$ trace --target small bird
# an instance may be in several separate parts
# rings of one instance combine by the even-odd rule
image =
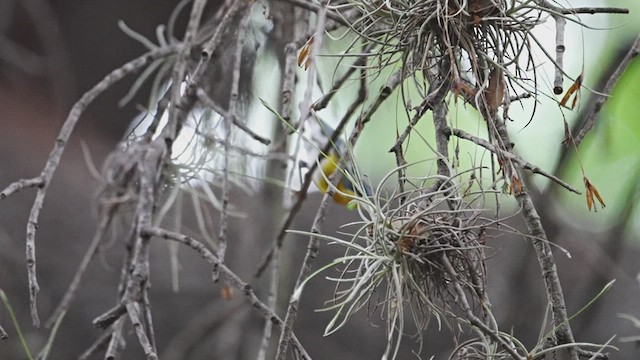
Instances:
[[[344,169],[339,182],[334,190],[333,200],[337,203],[346,206],[351,209],[355,207],[355,203],[350,202],[355,198],[372,195],[371,189],[368,184],[359,180],[357,173],[354,168],[352,158],[347,150],[347,146],[342,139],[337,138],[328,153],[320,159],[319,169],[314,173],[313,182],[322,193],[326,193],[330,187],[329,180],[340,164],[339,154],[344,154],[345,160],[343,163]],[[329,126],[326,122],[318,119],[324,138],[329,139],[333,135],[334,129]],[[358,179],[358,184],[356,187],[351,180]]]

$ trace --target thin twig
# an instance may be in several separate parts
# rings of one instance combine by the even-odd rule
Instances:
[[[164,148],[151,143],[151,147],[147,148],[137,164],[137,170],[139,174],[139,183],[140,187],[136,212],[137,218],[136,233],[132,263],[132,270],[129,277],[124,295],[122,297],[122,303],[126,309],[139,341],[148,359],[157,359],[157,353],[154,347],[155,342],[152,338],[154,332],[150,329],[151,323],[146,324],[150,331],[146,331],[138,310],[138,303],[141,298],[140,294],[144,292],[149,283],[149,236],[140,231],[151,226],[155,201],[154,195],[157,184],[153,180],[158,178],[160,166],[159,160],[163,158]]]
[[[280,257],[281,249],[275,247],[273,254],[271,264],[272,264],[271,275],[269,286],[269,291],[267,301],[268,307],[274,311],[276,311],[278,296],[278,289],[280,282]],[[258,354],[256,358],[258,360],[265,360],[267,356],[267,353],[272,336],[273,329],[273,325],[271,321],[265,319],[262,338]]]
[[[114,360],[119,358],[120,347],[124,343],[123,330],[125,317],[119,317],[113,326],[112,334],[107,349],[105,353],[105,360]]]
[[[319,237],[311,235],[307,250],[295,287],[297,296],[290,299],[288,308],[285,317],[285,329],[281,334],[276,359],[281,360],[286,356],[287,344],[287,335],[291,330],[297,316],[298,306],[302,292],[300,286],[309,274],[311,269],[311,262],[317,255],[319,247]],[[380,93],[375,102],[368,107],[358,119],[350,136],[348,141],[350,149],[354,147],[366,123],[368,123],[373,115],[381,104],[390,96],[393,91],[402,81],[402,71],[396,71],[389,79],[386,85],[381,89]],[[326,214],[327,203],[333,196],[333,190],[341,179],[342,173],[336,170],[329,178],[329,182],[334,185],[329,187],[322,200],[320,207],[317,212],[312,227],[312,234],[319,234]],[[339,168],[344,167],[344,160],[347,154],[341,154]]]
[[[575,14],[596,14],[600,13],[609,14],[629,14],[629,8],[607,7],[577,7],[575,8],[570,8],[562,9],[561,12],[566,15]]]
[[[35,241],[39,215],[43,206],[48,187],[54,174],[57,169],[69,139],[80,117],[86,108],[101,94],[126,76],[135,72],[155,60],[173,54],[178,46],[168,46],[147,53],[127,63],[111,72],[90,90],[85,93],[73,106],[59,133],[54,146],[39,177],[29,180],[21,180],[9,185],[0,195],[0,199],[5,197],[28,186],[39,186],[29,217],[27,226],[26,249],[26,257],[28,274],[31,314],[34,326],[39,326],[40,322],[37,310],[37,296],[39,289],[36,272]]]
[[[344,18],[322,5],[321,4],[317,4],[313,2],[302,0],[279,0],[281,1],[285,1],[293,5],[319,14],[324,11],[326,18],[330,19],[341,25],[347,26],[351,25]]]
[[[312,106],[315,111],[320,111],[326,107],[334,96],[343,85],[350,79],[352,74],[358,69],[363,67],[366,63],[367,57],[363,55],[357,58],[357,59],[348,69],[342,76],[335,81],[330,91],[325,95],[318,101]],[[366,48],[364,52],[367,52]]]
[[[314,41],[309,52],[307,61],[308,67],[308,80],[303,99],[299,104],[300,114],[300,119],[297,126],[302,127],[311,115],[311,98],[317,73],[317,65],[316,58],[322,43],[327,11],[326,7],[326,3],[322,2],[321,5],[324,10],[317,13]],[[281,330],[276,355],[276,360],[284,360],[287,355],[287,351],[293,331],[293,325],[297,316],[299,300],[292,297],[289,302],[285,315],[283,328]],[[310,271],[310,263],[317,253],[318,241],[315,237],[311,237],[305,258],[296,282],[296,288],[299,286]],[[328,191],[317,213],[321,213],[326,206]]]
[[[480,329],[484,333],[490,337],[510,354],[514,359],[525,360],[525,357],[519,355],[515,349],[509,344],[495,331],[491,329],[476,316],[474,314],[467,298],[466,294],[458,280],[458,275],[450,261],[447,255],[447,252],[442,252],[441,256],[442,262],[452,282],[457,296],[456,301],[461,307],[470,323]]]
[[[197,65],[190,82],[197,83],[201,77],[211,58],[217,48],[220,44],[223,38],[222,33],[231,23],[235,19],[237,15],[246,10],[254,2],[249,0],[240,0],[232,2],[234,3],[228,10],[220,22],[211,38],[203,45],[200,62]]]
[[[67,311],[73,299],[88,266],[91,260],[98,250],[108,226],[112,219],[114,208],[106,211],[101,217],[93,238],[68,288],[61,301],[50,317],[45,323],[45,327],[49,328],[56,322],[59,317]]]
[[[433,119],[435,134],[437,157],[437,162],[436,160],[438,178],[435,182],[433,189],[437,189],[441,187],[445,180],[450,178],[454,175],[451,168],[449,157],[449,137],[447,131],[448,128],[446,116],[448,111],[447,104],[443,101],[442,101],[433,108]],[[447,194],[446,199],[450,210],[458,209],[458,196],[450,196]],[[447,193],[451,193],[451,190],[447,190]]]
[[[222,207],[220,213],[220,227],[218,239],[218,247],[217,256],[221,264],[224,263],[227,246],[227,239],[229,211],[229,194],[230,190],[229,171],[229,151],[231,139],[233,135],[233,120],[236,116],[236,109],[239,96],[240,71],[242,59],[242,52],[244,47],[246,31],[250,20],[250,13],[246,13],[242,19],[238,31],[234,57],[234,64],[232,72],[232,80],[230,92],[229,109],[228,117],[225,118],[226,123],[225,125],[223,163],[222,174]],[[213,276],[217,280],[217,268],[214,267]]]
[[[549,241],[537,211],[525,185],[522,182],[520,191],[516,192],[515,196],[519,203],[536,252],[548,299],[550,303],[555,336],[557,344],[570,344],[574,343],[574,338],[568,320],[565,302],[562,287],[559,278],[555,260],[551,248]],[[499,130],[498,133],[502,138],[502,143],[510,143],[504,122],[496,117],[494,122]],[[578,348],[573,346],[569,348],[569,353],[571,360],[578,360]],[[515,169],[518,177],[522,178],[517,169]]]
[[[281,77],[280,90],[280,111],[287,124],[280,124],[276,122],[273,132],[274,144],[269,150],[269,154],[287,154],[287,139],[288,131],[291,127],[291,115],[293,111],[293,95],[295,90],[296,72],[296,60],[295,47],[291,42],[297,34],[295,22],[284,22],[282,30],[283,42],[288,44],[284,46],[284,70]],[[271,268],[267,301],[268,307],[277,313],[281,275],[281,265],[280,260],[281,248],[274,246],[272,254]],[[285,206],[285,189],[278,188],[271,186],[265,186],[263,200],[273,204],[271,208],[276,210],[271,213],[272,222],[276,227],[284,216]],[[261,343],[256,358],[258,360],[266,360],[274,329],[271,321],[265,319],[263,327]],[[275,159],[266,162],[266,178],[275,179],[286,179],[287,163]],[[279,10],[279,16],[283,19],[294,15],[296,10],[291,6],[282,4],[275,7]]]
[[[212,265],[217,267],[225,281],[232,286],[240,290],[249,301],[253,307],[267,319],[273,323],[278,329],[282,329],[284,324],[282,320],[265,304],[257,297],[251,285],[245,282],[225,265],[221,263],[217,257],[201,243],[191,237],[181,234],[168,231],[155,227],[142,230],[142,233],[150,237],[155,237],[175,241],[187,245],[201,255],[203,259]],[[291,338],[293,344],[303,355],[304,360],[310,358],[294,334]]]
[[[276,356],[276,360],[282,360],[286,359],[288,346],[293,333],[293,326],[298,314],[299,305],[301,296],[292,296],[289,301],[278,345]],[[310,238],[302,265],[295,284],[294,291],[297,292],[300,287],[310,274],[313,261],[317,256],[319,249],[319,237],[312,235]],[[327,191],[324,195],[313,222],[311,230],[312,234],[320,234],[328,208],[329,201],[333,196],[332,191]],[[340,171],[335,171],[330,177],[329,181],[335,186],[340,179],[341,175]]]
[[[343,174],[339,171],[335,171],[329,177],[329,183],[332,184],[324,195],[313,222],[311,229],[311,235],[299,274],[297,278],[294,293],[290,299],[284,322],[284,328],[281,332],[276,359],[281,360],[285,360],[289,339],[292,333],[293,325],[297,316],[302,292],[301,286],[310,274],[313,261],[317,256],[319,249],[319,244],[320,238],[314,234],[320,234],[325,220],[330,200],[334,195],[333,191],[341,180]],[[361,116],[358,120],[349,138],[350,149],[354,147],[363,129],[364,125],[371,117]],[[340,163],[337,168],[344,168],[343,163],[348,155],[346,152],[340,155]],[[343,150],[347,152],[348,148]]]
[[[313,180],[313,175],[317,169],[319,162],[331,149],[342,132],[348,121],[365,100],[367,96],[367,88],[361,83],[358,96],[349,107],[335,129],[331,137],[320,151],[318,158],[310,167],[297,194],[297,199],[280,229],[274,245],[261,263],[256,272],[256,277],[260,277],[263,272],[273,259],[274,252],[282,247],[285,238],[289,229],[302,206],[309,188]],[[385,100],[394,89],[398,86],[400,77],[394,75],[383,89],[378,99],[366,112],[364,119],[368,121],[381,102]]]
[[[44,182],[41,176],[30,179],[22,179],[12,183],[3,190],[0,194],[0,200],[3,200],[7,197],[24,189],[28,188],[39,187],[43,186]]]
[[[180,127],[181,119],[179,119],[179,113],[184,110],[177,105],[181,103],[181,98],[182,84],[184,80],[187,67],[188,58],[195,40],[205,6],[207,2],[206,0],[195,0],[191,10],[189,20],[186,27],[184,39],[181,44],[181,48],[172,70],[170,97],[172,106],[169,110],[169,136],[175,137]]]
[[[553,91],[556,94],[561,94],[564,92],[563,87],[563,68],[564,70],[563,64],[565,48],[564,39],[566,21],[563,16],[557,16],[553,15],[556,25],[556,44],[555,48],[556,56],[554,64],[555,66],[554,84]]]
[[[633,44],[626,55],[621,61],[616,69],[607,82],[602,93],[594,94],[595,98],[593,110],[589,113],[586,121],[574,139],[575,145],[578,146],[582,141],[586,135],[593,127],[604,104],[613,90],[614,87],[630,63],[640,52],[640,35],[638,35]]]
[[[564,93],[563,86],[564,72],[563,63],[565,49],[566,51],[564,36],[565,35],[566,15],[575,15],[583,13],[590,14],[602,13],[617,14],[625,14],[630,11],[624,8],[606,7],[586,7],[568,8],[554,5],[549,0],[534,0],[537,4],[548,11],[553,18],[556,24],[556,45],[555,50],[556,54],[554,62],[555,70],[553,92],[558,95]]]
[[[208,107],[212,109],[226,119],[230,119],[232,123],[246,133],[255,140],[265,145],[271,145],[271,140],[260,135],[256,133],[250,128],[246,124],[239,120],[237,116],[232,116],[230,112],[226,111],[223,107],[218,104],[212,99],[210,98],[204,89],[198,88],[196,93],[198,100]]]
[[[585,7],[567,8],[554,5],[550,1],[546,0],[536,0],[536,2],[545,8],[557,13],[566,15],[579,14],[595,14],[599,13],[614,14],[628,14],[630,10],[626,8],[610,7]]]
[[[136,302],[129,302],[125,305],[133,327],[140,343],[146,356],[148,360],[157,360],[158,358],[157,354],[148,336],[141,318]]]
[[[118,304],[93,320],[93,324],[98,328],[105,329],[114,323],[122,317],[126,312],[126,308],[122,304]]]
[[[121,281],[121,288],[122,294],[118,305],[94,320],[96,326],[104,328],[121,319],[122,315],[127,313],[136,331],[140,343],[149,359],[156,359],[157,355],[154,347],[155,341],[153,337],[154,332],[151,328],[152,324],[150,314],[144,314],[148,322],[143,325],[136,304],[144,298],[142,294],[149,283],[149,251],[148,247],[149,239],[140,229],[150,227],[152,223],[152,216],[155,200],[154,196],[156,184],[154,180],[161,179],[158,172],[162,164],[159,160],[164,159],[165,150],[163,141],[159,140],[143,148],[133,148],[133,154],[136,158],[136,169],[138,176],[139,191],[136,212],[136,221],[132,252],[124,265],[129,270],[124,272]]]
[[[106,348],[108,345],[112,335],[112,332],[105,332],[99,336],[92,345],[79,356],[78,356],[77,360],[87,360],[93,357],[93,355]]]
[[[140,303],[142,308],[142,312],[145,327],[144,329],[148,334],[149,341],[152,349],[157,355],[157,346],[155,338],[155,334],[152,317],[151,310],[151,305],[149,297],[150,287],[150,281],[147,280],[144,285],[142,292],[142,298]]]
[[[440,105],[445,97],[449,92],[451,85],[450,80],[439,81],[432,76],[429,76],[430,87],[427,95],[422,102],[420,106],[417,107],[416,112],[403,132],[397,137],[396,141],[389,151],[395,153],[398,176],[399,193],[404,193],[405,185],[406,161],[403,152],[403,145],[409,135],[420,120],[428,110],[432,110],[436,107]],[[432,189],[438,189],[444,178],[440,178],[433,184]],[[405,199],[402,195],[399,201],[404,202]],[[446,119],[444,124],[446,127]],[[445,135],[441,131],[441,135]]]
[[[546,288],[548,299],[551,306],[551,310],[555,332],[556,340],[558,344],[570,344],[574,342],[573,334],[569,325],[564,297],[556,266],[555,260],[545,232],[536,209],[527,190],[523,187],[522,191],[516,195],[522,209],[525,220],[531,236],[533,240],[533,244],[537,255]],[[571,360],[578,360],[577,349],[573,346],[570,350]]]
[[[283,74],[282,95],[282,118],[287,122],[289,127],[293,128],[292,120],[293,108],[293,99],[295,90],[296,70],[296,53],[297,45],[294,43],[289,43],[284,47],[285,61],[285,66]]]
[[[579,191],[556,176],[530,163],[518,156],[508,151],[500,149],[489,142],[483,139],[470,134],[462,130],[453,128],[450,128],[446,131],[459,138],[471,141],[477,145],[481,146],[495,154],[502,156],[515,162],[520,166],[532,172],[543,176],[549,179],[570,191],[580,195]]]

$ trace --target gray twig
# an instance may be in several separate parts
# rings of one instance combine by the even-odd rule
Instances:
[[[88,266],[93,257],[96,253],[102,240],[113,215],[113,208],[106,211],[101,217],[93,238],[66,292],[58,306],[50,317],[45,323],[45,327],[49,328],[56,322],[58,318],[64,314],[68,309],[75,296],[77,290]]]
[[[451,134],[462,139],[469,140],[477,145],[481,146],[495,154],[502,156],[517,163],[520,166],[534,173],[544,176],[570,191],[580,195],[579,191],[556,176],[530,163],[518,156],[508,151],[500,149],[489,142],[483,139],[470,134],[462,130],[453,128],[450,128],[446,130]]]
[[[219,247],[218,246],[217,256],[220,262],[224,264],[227,245],[227,238],[229,210],[229,193],[230,189],[229,174],[229,151],[231,139],[233,135],[233,120],[236,115],[236,111],[239,95],[240,69],[242,58],[242,52],[244,47],[246,30],[250,19],[250,13],[246,13],[242,19],[238,31],[237,39],[234,57],[234,62],[230,95],[228,117],[225,117],[226,124],[225,128],[226,132],[224,136],[224,147],[222,175],[222,208],[220,214]],[[214,267],[213,276],[217,280],[217,269]]]
[[[77,360],[87,360],[91,358],[96,353],[106,348],[108,345],[112,336],[112,332],[104,332],[94,343],[77,358]]]
[[[594,94],[595,98],[593,110],[589,113],[584,125],[575,137],[574,140],[576,147],[580,144],[586,135],[593,127],[604,104],[608,98],[619,79],[632,60],[640,53],[640,35],[638,35],[627,54],[621,61],[616,69],[607,82],[603,91],[601,94]]]
[[[325,12],[326,18],[330,19],[341,25],[349,26],[349,22],[344,19],[344,18],[337,14],[333,11],[325,8],[325,6],[308,1],[300,0],[279,0],[281,1],[285,1],[295,6],[320,14],[321,12]]]
[[[218,104],[212,99],[208,95],[204,89],[198,88],[196,92],[199,101],[219,114],[226,119],[230,119],[235,127],[236,126],[257,141],[265,145],[271,145],[271,140],[260,135],[256,133],[244,123],[238,119],[238,117],[225,110],[222,106]]]
[[[86,108],[101,94],[126,76],[135,72],[155,60],[172,54],[177,50],[177,46],[172,45],[151,51],[131,61],[114,70],[88,91],[75,103],[62,126],[55,143],[42,172],[37,178],[17,181],[11,184],[0,193],[0,200],[5,197],[24,188],[37,186],[38,190],[29,217],[26,234],[26,257],[29,285],[30,303],[33,326],[39,326],[40,322],[37,310],[37,297],[39,290],[36,273],[35,241],[39,215],[42,208],[49,184],[59,164],[67,143],[80,117]]]
[[[458,276],[447,255],[447,252],[442,252],[441,256],[442,262],[453,283],[457,298],[457,302],[465,313],[468,321],[474,326],[475,326],[492,339],[509,353],[514,359],[525,360],[525,357],[519,355],[516,350],[501,337],[497,331],[490,328],[485,324],[474,314],[465,292],[458,280]]]
[[[112,328],[113,328],[111,338],[107,347],[105,354],[105,360],[114,360],[119,358],[120,349],[124,341],[123,335],[123,331],[124,323],[125,318],[121,317],[116,320],[116,321]]]
[[[256,296],[253,288],[225,265],[209,250],[201,243],[191,237],[181,234],[168,231],[158,228],[147,228],[141,232],[150,237],[155,237],[175,241],[187,245],[201,255],[203,259],[213,266],[217,267],[223,278],[227,283],[241,291],[255,309],[262,314],[264,318],[272,322],[275,327],[281,330],[284,326],[284,322],[265,304]],[[303,359],[310,359],[304,348],[295,335],[292,335],[291,340],[298,351],[303,355]]]
[[[556,54],[555,63],[554,61],[555,68],[554,83],[553,92],[556,94],[561,94],[564,92],[563,87],[563,62],[565,49],[564,38],[565,29],[566,21],[563,16],[553,16],[556,24],[556,45],[555,50]]]
[[[317,73],[316,57],[321,46],[325,27],[326,15],[327,11],[326,7],[326,3],[320,3],[324,10],[317,13],[314,41],[309,52],[307,61],[308,65],[308,81],[304,96],[302,100],[299,104],[300,114],[300,119],[297,125],[301,128],[311,115],[311,98]],[[283,328],[281,330],[276,355],[276,360],[284,360],[287,355],[287,351],[293,330],[293,325],[297,316],[299,300],[292,297],[289,302],[285,315]],[[296,288],[300,285],[306,276],[310,271],[310,261],[317,254],[318,240],[312,237],[310,241],[308,250],[303,261],[303,264],[296,283]],[[326,206],[326,195],[318,212],[321,213]]]
[[[516,192],[515,196],[518,201],[535,249],[551,310],[555,337],[558,344],[570,344],[574,343],[574,339],[571,328],[569,324],[562,287],[559,278],[555,260],[551,248],[548,238],[544,229],[538,213],[524,183],[522,183],[520,191]],[[498,129],[498,133],[502,138],[502,143],[510,143],[504,122],[496,117],[494,121]],[[569,349],[569,355],[572,360],[578,360],[578,346],[571,346]],[[518,169],[514,169],[518,177],[523,178],[519,173]]]

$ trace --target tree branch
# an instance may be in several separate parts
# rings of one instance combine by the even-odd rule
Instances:
[[[602,93],[593,95],[595,98],[593,110],[589,113],[584,125],[577,134],[574,139],[576,147],[580,144],[586,135],[593,127],[604,104],[613,90],[618,81],[630,63],[640,52],[640,35],[638,35],[625,57],[621,60],[616,69],[607,82]]]
[[[178,242],[188,246],[200,254],[205,261],[218,268],[224,280],[235,288],[239,289],[257,311],[262,314],[264,318],[272,322],[274,326],[281,330],[284,326],[284,322],[265,304],[257,297],[251,285],[245,282],[224,264],[209,250],[201,243],[191,237],[181,234],[154,227],[143,229],[142,233],[149,237],[155,237]],[[310,359],[304,348],[295,335],[292,335],[291,340],[298,351],[303,355],[303,359]]]

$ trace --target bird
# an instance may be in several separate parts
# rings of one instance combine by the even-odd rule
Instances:
[[[354,165],[352,157],[348,151],[347,146],[342,139],[337,138],[333,143],[328,153],[322,155],[318,168],[315,172],[313,178],[314,184],[322,193],[326,193],[331,187],[329,180],[341,164],[341,155],[345,157],[343,163],[344,169],[339,170],[344,174],[340,175],[340,181],[334,189],[333,202],[346,206],[351,209],[357,205],[352,200],[359,197],[373,195],[369,185],[359,179]],[[324,136],[327,140],[331,138],[335,130],[322,120],[318,119],[318,123]],[[357,186],[351,181],[357,179],[358,184]]]

